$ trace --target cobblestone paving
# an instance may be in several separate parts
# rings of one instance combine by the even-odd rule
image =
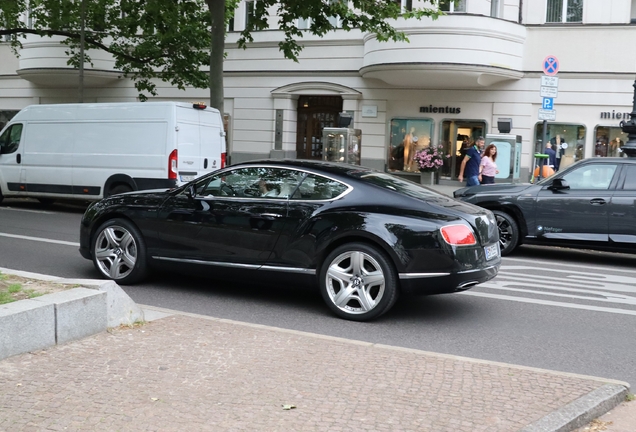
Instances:
[[[9,358],[0,362],[0,430],[5,431],[409,431],[516,431],[602,385],[601,381],[566,375],[360,343],[179,315],[161,319],[136,328],[120,328],[69,344]],[[285,410],[282,405],[295,405],[294,409]]]

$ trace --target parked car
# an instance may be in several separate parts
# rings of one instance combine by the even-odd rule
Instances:
[[[81,222],[80,251],[83,257],[91,260],[102,275],[124,285],[141,281],[150,266],[175,263],[182,267],[188,264],[210,269],[207,274],[217,276],[220,270],[239,270],[232,276],[260,281],[260,275],[276,273],[276,277],[317,285],[330,309],[339,317],[360,321],[377,317],[389,310],[401,292],[427,294],[450,293],[464,290],[495,277],[500,265],[498,233],[494,216],[490,211],[455,200],[398,177],[358,166],[314,161],[289,160],[285,161],[268,160],[235,165],[204,176],[176,189],[126,193],[106,198],[89,206]]]
[[[501,184],[467,187],[453,192],[456,198],[492,210],[497,219],[502,255],[508,255],[523,243],[635,253],[636,249],[636,158],[621,157],[617,158],[592,158],[579,161],[550,177],[533,184]]]

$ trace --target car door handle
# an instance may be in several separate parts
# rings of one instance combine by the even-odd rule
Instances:
[[[606,204],[606,201],[604,199],[600,198],[594,198],[596,199],[591,199],[590,202],[591,205],[602,205]]]
[[[282,215],[281,214],[267,213],[262,213],[264,214],[260,214],[259,217],[266,220],[274,220],[274,219],[282,217]]]

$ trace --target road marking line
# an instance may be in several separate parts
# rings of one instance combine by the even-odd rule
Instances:
[[[35,210],[23,209],[8,207],[0,207],[0,210],[7,210],[23,212],[28,212],[42,214],[57,214],[57,212],[46,211],[42,210]]]
[[[519,297],[508,296],[504,295],[490,294],[478,292],[471,292],[465,291],[456,294],[463,295],[491,298],[496,299],[543,305],[586,310],[592,311],[603,312],[636,316],[636,310],[631,310],[610,308],[594,306],[590,306],[577,304],[551,301]]]
[[[577,268],[589,270],[612,271],[633,272],[633,268],[627,268],[625,269],[608,266],[587,265],[583,265],[564,263],[559,263],[560,267]],[[554,264],[554,262],[547,259],[523,258],[514,258],[504,257],[501,263],[505,265],[508,261],[519,261],[525,263],[534,264],[539,268],[543,270],[549,271],[553,271],[552,269],[539,267],[539,266],[547,263]],[[630,259],[634,259],[634,255],[624,254],[617,254],[625,258]]]
[[[79,247],[80,243],[57,240],[42,238],[34,237],[4,233],[0,233],[0,237],[6,237],[27,240],[36,241],[50,243],[66,245]]]

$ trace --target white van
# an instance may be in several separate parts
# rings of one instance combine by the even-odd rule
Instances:
[[[133,190],[170,188],[193,179],[203,174],[224,167],[226,154],[225,133],[219,111],[202,105],[176,102],[146,102],[142,103],[113,103],[34,105],[24,108],[0,131],[0,201],[5,197],[34,197],[47,204],[57,199],[96,200],[106,196]]]

